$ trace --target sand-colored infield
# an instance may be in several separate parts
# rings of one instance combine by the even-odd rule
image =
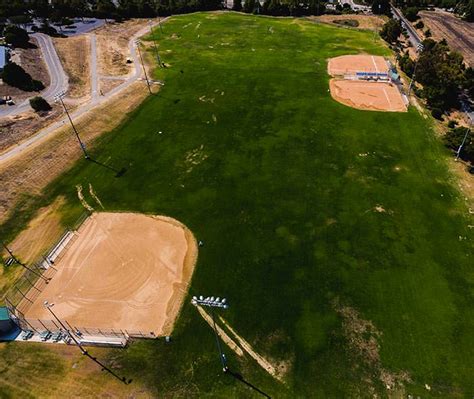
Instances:
[[[406,111],[406,106],[397,87],[390,83],[357,81],[349,80],[340,80],[332,79],[330,82],[330,88],[333,98],[342,103],[357,109],[383,111],[400,112]]]
[[[344,55],[339,57],[331,58],[328,62],[328,73],[333,76],[350,75],[355,75],[356,72],[365,72],[388,73],[388,64],[382,56],[362,55]]]
[[[57,316],[74,327],[113,329],[153,333],[157,336],[170,334],[181,305],[192,274],[197,256],[197,245],[192,233],[182,224],[171,218],[129,213],[96,213],[87,219],[77,232],[78,236],[55,265],[57,272],[24,316],[28,319],[50,320],[51,316],[43,305],[45,300],[54,304],[53,309]]]
[[[357,72],[380,73],[387,74],[389,70],[388,64],[382,56],[363,55],[347,55],[333,58],[328,61],[328,73],[336,78],[330,80],[330,91],[333,98],[337,101],[348,106],[363,110],[398,112],[404,112],[407,108],[401,93],[397,86],[388,81],[371,81],[359,80],[355,77]]]

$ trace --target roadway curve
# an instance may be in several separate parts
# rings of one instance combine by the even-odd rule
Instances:
[[[138,80],[142,78],[143,72],[140,66],[140,60],[136,48],[135,41],[140,37],[149,33],[149,26],[146,26],[129,39],[129,50],[132,58],[135,71],[123,83],[112,90],[105,95],[98,98],[94,101],[91,100],[70,113],[71,117],[75,119],[83,115],[91,110],[95,107],[100,105],[109,100],[113,96],[125,89]],[[41,130],[36,134],[18,145],[9,149],[0,155],[0,164],[4,163],[11,160],[26,150],[32,147],[40,141],[53,134],[57,129],[61,127],[67,122],[67,118],[64,117]],[[161,20],[162,24],[167,18]]]
[[[53,101],[55,95],[62,91],[67,91],[68,87],[68,78],[64,70],[54,47],[54,45],[50,36],[40,33],[36,33],[32,35],[37,41],[43,56],[50,78],[50,85],[39,94],[49,102]],[[31,109],[29,103],[28,99],[19,104],[2,109],[0,109],[0,117],[17,115],[25,112]]]

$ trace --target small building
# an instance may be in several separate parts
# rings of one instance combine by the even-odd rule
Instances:
[[[7,307],[0,307],[0,342],[5,341],[9,341],[13,340],[20,334],[20,330],[18,327],[10,317],[9,311],[8,311]]]
[[[0,46],[0,72],[1,72],[8,61],[9,56],[8,49],[8,48],[4,46]]]

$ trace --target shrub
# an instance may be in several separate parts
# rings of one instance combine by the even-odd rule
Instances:
[[[443,120],[443,111],[439,108],[433,108],[431,111],[431,115],[436,119],[441,120]]]
[[[51,110],[52,108],[48,102],[42,97],[41,96],[37,96],[32,98],[29,100],[30,105],[36,112],[47,111]]]
[[[430,38],[432,35],[430,29],[426,29],[428,30],[425,30],[424,35],[426,38]]]
[[[424,28],[424,24],[423,21],[420,21],[418,22],[414,25],[416,29],[418,29],[422,30]]]
[[[448,127],[451,128],[451,129],[456,127],[457,123],[456,121],[452,120],[451,119],[448,123]]]

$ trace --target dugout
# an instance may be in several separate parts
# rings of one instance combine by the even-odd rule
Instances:
[[[14,340],[19,335],[21,331],[20,329],[11,318],[7,307],[0,307],[0,341],[10,341]]]

